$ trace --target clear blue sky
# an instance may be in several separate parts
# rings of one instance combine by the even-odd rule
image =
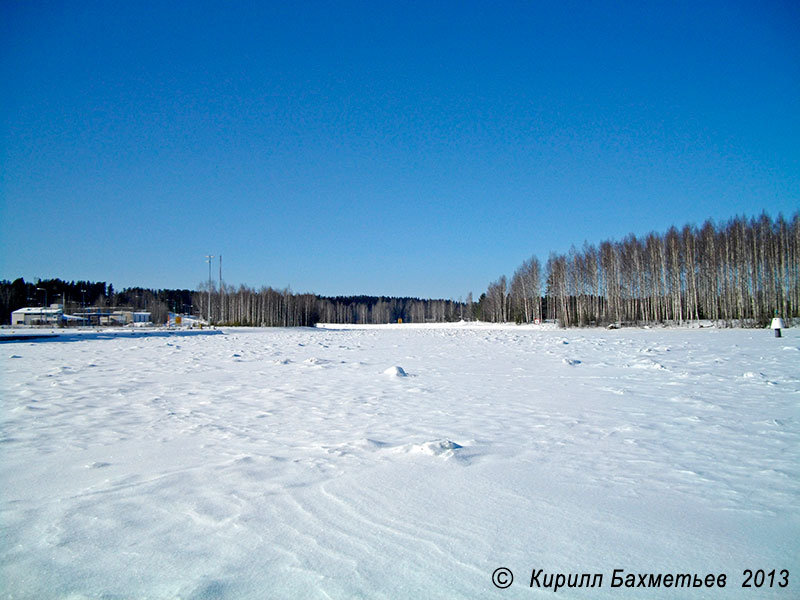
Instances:
[[[225,281],[329,295],[360,294],[459,298],[471,291],[477,296],[499,275],[511,275],[524,259],[594,242],[736,215],[792,214],[800,205],[800,5],[793,0],[679,2],[175,2],[0,1],[0,278],[49,278],[103,280],[122,286],[193,288],[208,276],[204,254],[222,254]]]

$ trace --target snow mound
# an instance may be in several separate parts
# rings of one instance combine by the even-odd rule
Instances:
[[[385,442],[368,438],[364,438],[355,442],[353,445],[358,448],[366,450],[377,450],[386,448],[389,444]]]
[[[306,364],[313,366],[319,366],[325,364],[329,362],[328,360],[322,359],[315,357],[311,357],[303,361]]]
[[[628,368],[638,369],[659,370],[667,370],[663,364],[657,362],[650,359],[646,359],[626,364]]]
[[[575,359],[563,358],[562,362],[567,365],[573,366],[581,364],[582,361]]]
[[[375,452],[388,448],[389,444],[385,442],[368,438],[361,439],[341,444],[325,449],[325,453],[341,456],[356,454],[360,454],[366,452]]]
[[[397,451],[402,453],[411,454],[420,454],[439,457],[443,459],[449,459],[455,457],[457,453],[463,446],[451,440],[444,438],[430,441],[419,444],[410,444],[398,447]]]
[[[450,451],[457,450],[464,447],[448,439],[427,442],[421,445],[424,452],[437,455]]]
[[[761,379],[765,378],[765,374],[758,372],[760,373],[749,371],[744,373],[743,373],[742,377],[746,379]]]
[[[400,366],[394,366],[388,368],[383,371],[383,374],[390,376],[397,377],[407,377],[408,375],[404,369]]]

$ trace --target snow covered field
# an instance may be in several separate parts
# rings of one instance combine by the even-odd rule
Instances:
[[[401,327],[394,328],[226,330],[225,335],[5,342],[1,345],[0,582],[3,598],[414,598],[528,598],[552,596],[552,589],[529,588],[533,568],[547,574],[602,573],[602,587],[558,589],[558,598],[799,598],[800,587],[800,330],[788,329],[780,340],[765,330],[539,330],[516,327]],[[634,573],[726,573],[727,588],[611,588],[613,569]],[[741,589],[744,569],[777,570],[773,587]],[[496,589],[491,574],[501,566],[511,570],[515,580],[508,589]],[[778,588],[782,569],[790,571],[788,588]]]

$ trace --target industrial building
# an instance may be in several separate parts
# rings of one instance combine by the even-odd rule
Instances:
[[[12,326],[96,326],[144,326],[152,324],[151,312],[98,307],[84,308],[74,314],[69,315],[64,313],[62,305],[55,304],[48,307],[29,307],[21,308],[12,312],[11,321]]]
[[[58,326],[63,320],[63,308],[59,305],[48,307],[29,307],[21,308],[12,312],[11,317],[11,326]]]

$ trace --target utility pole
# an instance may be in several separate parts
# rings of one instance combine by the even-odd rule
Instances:
[[[208,324],[211,325],[211,289],[213,284],[212,279],[212,262],[215,255],[206,255],[205,258],[209,265],[209,273],[208,286],[209,284],[208,293]]]
[[[224,323],[225,319],[224,311],[225,301],[223,294],[222,264],[222,255],[219,255],[219,281],[220,303],[220,321]]]

